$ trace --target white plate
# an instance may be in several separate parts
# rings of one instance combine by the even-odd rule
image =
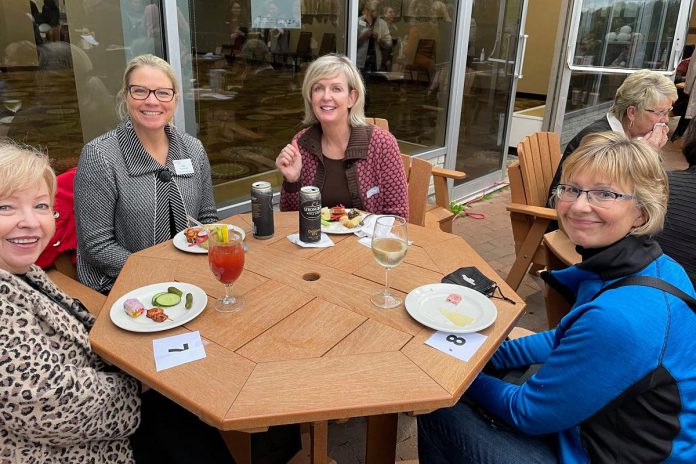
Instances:
[[[467,333],[480,331],[490,326],[496,320],[497,310],[495,306],[487,297],[476,291],[459,285],[439,283],[424,285],[413,290],[405,297],[405,307],[409,314],[416,320],[426,326],[436,330],[455,333]],[[473,320],[465,325],[458,325],[451,321],[444,313],[455,312]],[[461,296],[461,301],[456,305],[447,301],[448,295],[455,294]]]
[[[120,297],[112,306],[110,310],[110,316],[113,323],[123,329],[135,332],[154,332],[167,330],[182,325],[198,316],[206,307],[208,298],[205,292],[200,288],[194,285],[180,282],[164,282],[135,289]],[[136,298],[144,305],[146,310],[153,307],[152,298],[155,294],[166,291],[171,285],[184,292],[180,303],[172,307],[162,308],[171,319],[158,323],[146,317],[145,312],[135,319],[125,313],[123,306],[125,301],[130,298]],[[186,292],[193,295],[192,305],[191,309],[184,309]]]
[[[175,235],[172,241],[174,246],[178,249],[186,252],[193,253],[206,254],[208,253],[208,249],[201,247],[197,245],[192,245],[188,243],[184,234],[184,231],[181,231]],[[237,232],[242,236],[242,240],[246,239],[244,230],[239,227],[234,225],[228,224],[228,230],[233,230]]]
[[[331,222],[329,226],[326,226],[322,224],[321,228],[322,232],[329,234],[351,234],[361,230],[363,228],[360,225],[354,228],[348,228],[341,224],[338,220],[334,222]],[[352,209],[346,207],[346,212],[350,212]],[[364,217],[364,213],[362,216]]]

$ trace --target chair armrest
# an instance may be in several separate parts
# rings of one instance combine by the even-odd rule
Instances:
[[[446,169],[437,167],[433,167],[432,170],[433,181],[435,192],[435,199],[437,205],[448,210],[450,209],[449,193],[447,183],[447,179],[460,180],[466,178],[466,173],[459,171]]]
[[[436,167],[432,167],[432,175],[435,177],[442,177],[450,179],[459,180],[463,180],[467,176],[465,172],[453,170],[442,168]]]
[[[521,204],[515,203],[511,203],[507,206],[507,210],[514,213],[518,213],[550,220],[558,220],[557,212],[553,209],[544,207],[532,206]]]

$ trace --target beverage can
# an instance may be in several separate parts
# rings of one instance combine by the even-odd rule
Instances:
[[[301,188],[300,193],[299,226],[299,236],[300,240],[306,243],[315,243],[321,240],[321,194],[319,188],[314,186],[306,186]]]
[[[253,236],[258,239],[268,239],[274,236],[274,224],[272,198],[273,196],[270,182],[263,181],[253,182],[251,189],[251,201],[253,229]]]

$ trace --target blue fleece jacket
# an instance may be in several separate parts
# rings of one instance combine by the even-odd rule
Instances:
[[[591,302],[592,297],[604,286],[629,274],[659,277],[694,297],[694,289],[684,270],[674,260],[663,254],[654,241],[638,237],[629,237],[585,259],[579,265],[550,273],[545,280],[576,301],[573,308],[556,329],[504,343],[492,358],[495,368],[510,368],[542,363],[541,369],[520,387],[481,373],[468,390],[467,395],[514,427],[527,434],[559,434],[559,460],[564,463],[608,462],[647,462],[696,463],[696,315],[678,298],[653,288],[641,286],[622,287],[606,292]]]

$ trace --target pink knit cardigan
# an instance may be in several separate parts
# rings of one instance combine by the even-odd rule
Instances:
[[[345,154],[346,164],[346,173],[349,189],[354,199],[354,206],[376,214],[395,214],[408,219],[408,205],[407,182],[399,148],[395,138],[390,132],[375,126],[356,126],[351,129],[350,140]],[[297,140],[302,158],[302,169],[299,181],[294,183],[284,182],[281,192],[280,207],[281,211],[299,210],[299,191],[302,186],[315,185],[322,190],[331,187],[324,184],[324,170],[321,149],[321,126],[315,125],[296,134],[293,140]]]

